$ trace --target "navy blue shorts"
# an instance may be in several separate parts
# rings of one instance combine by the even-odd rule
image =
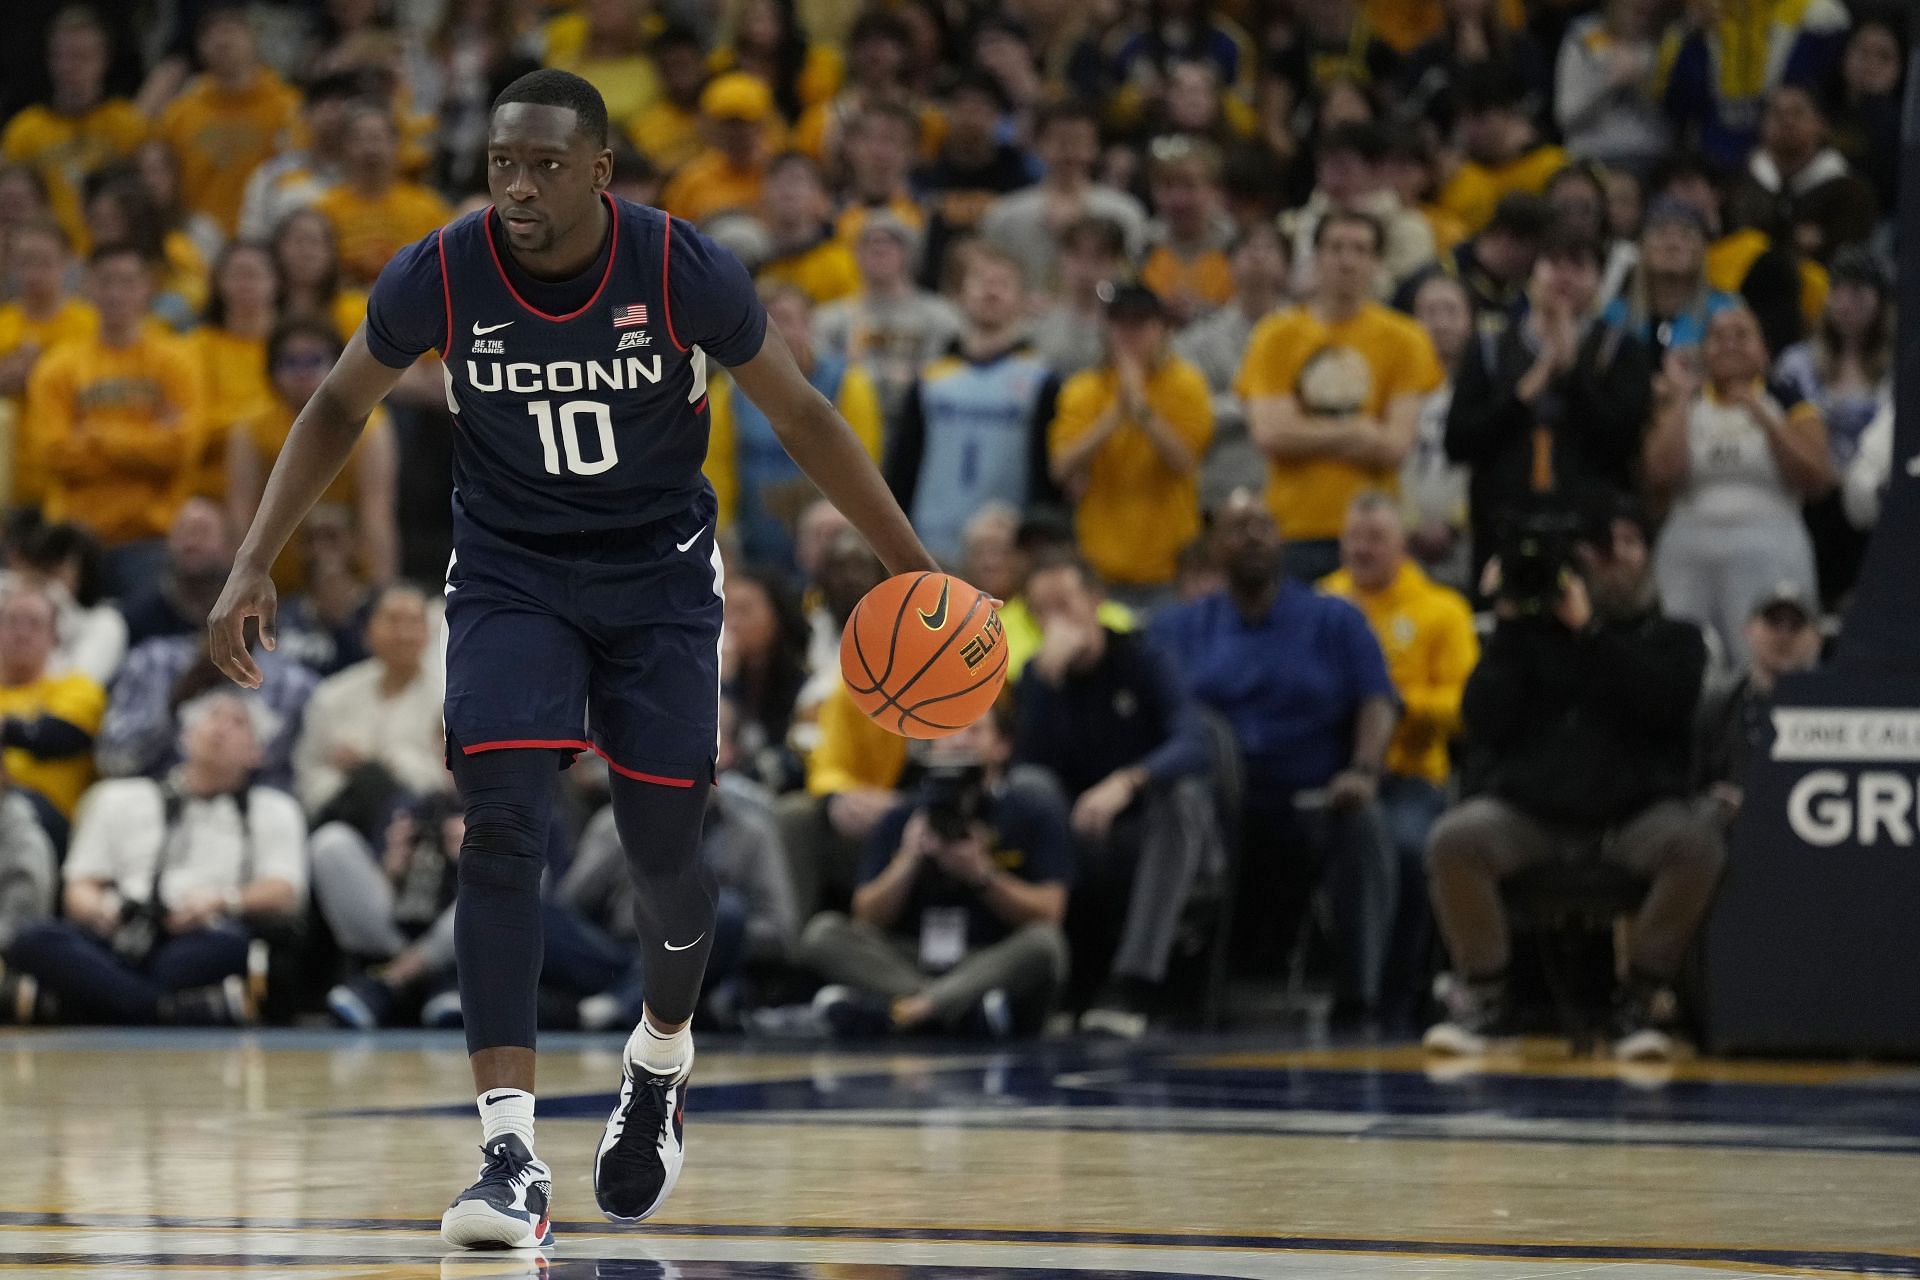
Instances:
[[[471,520],[454,500],[454,552],[447,579],[446,724],[450,749],[470,754],[513,747],[596,751],[617,773],[643,781],[684,788],[711,777],[716,753],[723,576],[714,537],[714,503],[706,497],[685,513],[617,533],[550,536],[494,533]]]

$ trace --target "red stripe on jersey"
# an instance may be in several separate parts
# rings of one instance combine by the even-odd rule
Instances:
[[[670,339],[678,350],[687,351],[687,346],[678,340],[671,317],[670,284],[670,256],[672,215],[663,213],[662,307],[667,330]]]
[[[548,749],[582,751],[591,751],[601,757],[611,769],[625,777],[648,783],[681,789],[693,788],[694,780],[654,774],[629,768],[618,763],[603,749],[596,744],[582,739],[513,739],[497,740],[462,746],[462,754],[469,755],[496,750],[513,749]]]
[[[617,258],[620,219],[619,213],[610,196],[602,192],[602,197],[612,221],[611,241],[606,268],[592,296],[579,308],[564,315],[553,315],[540,310],[519,294],[501,260],[492,232],[492,221],[498,218],[497,209],[490,206],[486,214],[485,239],[491,256],[502,281],[517,303],[537,317],[552,322],[566,322],[577,318],[594,305],[603,293],[610,278]]]

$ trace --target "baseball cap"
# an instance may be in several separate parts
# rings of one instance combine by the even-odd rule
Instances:
[[[1749,614],[1756,618],[1778,609],[1790,609],[1798,613],[1804,621],[1813,621],[1818,615],[1818,608],[1807,588],[1800,582],[1790,579],[1783,579],[1767,589],[1755,600]]]
[[[700,110],[703,115],[716,119],[728,119],[756,123],[764,121],[773,113],[774,105],[771,90],[758,77],[742,72],[731,72],[716,77],[704,89],[700,98]]]
[[[1155,291],[1145,285],[1137,283],[1121,283],[1102,290],[1106,314],[1110,320],[1122,322],[1162,319],[1165,315],[1163,303]]]

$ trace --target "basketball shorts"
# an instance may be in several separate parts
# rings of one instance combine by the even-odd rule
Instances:
[[[712,777],[717,738],[723,574],[714,535],[715,504],[709,495],[685,512],[631,530],[557,535],[504,534],[482,527],[454,503],[454,549],[446,584],[446,724],[450,753],[534,747],[596,752],[624,777],[683,788]]]

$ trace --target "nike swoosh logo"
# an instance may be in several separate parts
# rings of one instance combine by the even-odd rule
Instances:
[[[707,526],[703,525],[697,532],[684,542],[680,543],[676,543],[676,549],[681,552],[688,551],[706,530]]]
[[[483,327],[476,320],[472,327],[473,336],[482,336],[507,327],[516,322],[510,321]]]
[[[511,1096],[512,1095],[489,1095],[483,1099],[484,1105],[492,1105]]]
[[[666,949],[671,952],[681,952],[690,949],[698,944],[704,937],[704,932],[691,942],[682,946],[676,946],[668,942],[662,942]]]
[[[943,580],[941,594],[935,609],[931,614],[924,610],[916,610],[921,621],[929,630],[938,631],[943,627],[947,619],[949,606],[950,579]]]

